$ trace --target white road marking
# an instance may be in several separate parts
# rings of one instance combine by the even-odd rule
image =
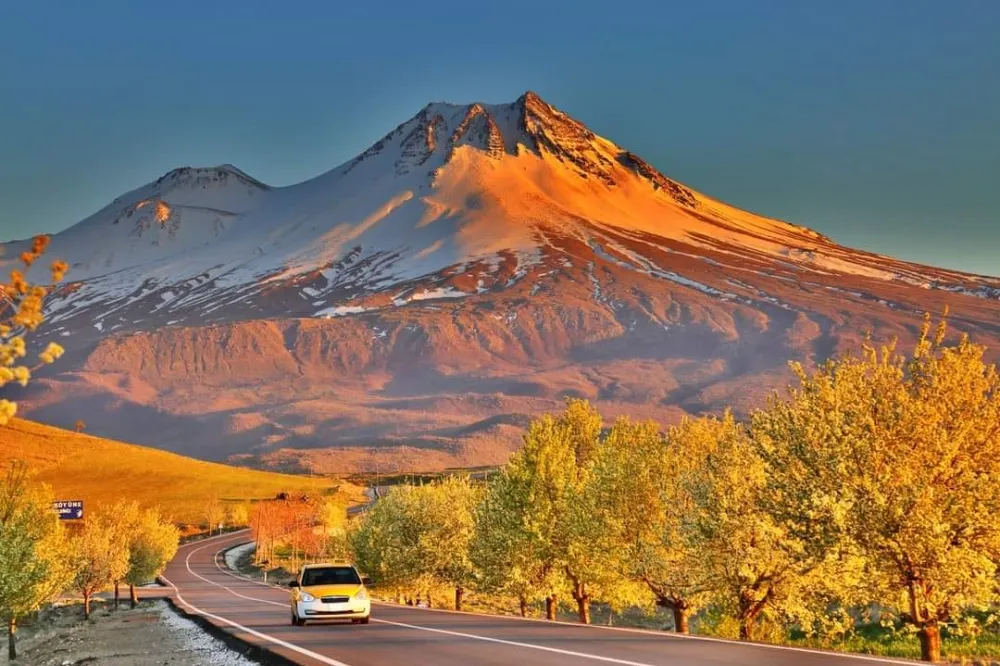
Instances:
[[[328,657],[283,640],[246,627],[227,618],[207,612],[194,606],[185,600],[176,585],[162,575],[161,577],[170,587],[172,587],[179,602],[196,613],[214,620],[256,637],[306,656],[329,666],[351,666],[344,662]],[[227,590],[238,596],[248,600],[262,602],[282,606],[287,605],[240,595],[223,586],[208,580],[192,571],[189,562],[191,554],[198,552],[207,546],[202,546],[190,552],[185,560],[185,565],[189,573],[204,581]]]
[[[544,651],[562,655],[628,666],[654,666],[644,662],[638,662],[566,650],[557,648],[471,634],[441,629],[425,627],[380,619],[372,618],[372,621],[390,625],[477,640]]]
[[[238,630],[293,651],[330,666],[351,666],[343,662],[339,661],[311,651],[288,642],[241,625],[227,618],[213,614],[195,607],[184,599],[176,586],[166,578],[161,576],[174,590],[176,597],[181,604],[198,614],[234,628]]]
[[[652,630],[636,628],[599,625],[587,625],[575,622],[473,612],[434,608],[402,606],[398,604],[381,601],[373,601],[373,604],[423,612],[450,614],[508,620],[519,622],[532,622],[548,625],[559,625],[584,630],[595,630],[636,633],[649,637],[664,640],[690,640],[729,644],[747,648],[751,647],[798,652],[816,655],[859,660],[881,664],[893,664],[903,666],[913,666],[919,662],[828,650],[822,650],[755,642],[734,640],[715,637],[667,632],[656,632]]]
[[[280,590],[284,591],[286,589],[281,586],[257,581],[247,576],[228,571],[219,564],[219,555],[225,551],[243,544],[241,543],[234,546],[225,547],[216,552],[214,556],[215,567],[222,573],[233,578],[258,585]]]
[[[600,630],[638,633],[652,638],[707,641],[734,645],[746,648],[753,647],[796,652],[865,661],[872,663],[892,664],[911,666],[916,662],[890,659],[850,653],[844,653],[762,643],[751,643],[711,637],[680,634],[656,633],[648,630],[619,627],[611,627],[547,620],[436,609],[406,607],[407,610],[468,615],[519,621],[539,622],[549,625],[559,625],[590,630]],[[372,622],[490,642],[504,644],[627,666],[654,666],[650,664],[564,650],[550,647],[415,625],[371,617]],[[287,604],[242,595],[221,584],[211,581],[195,573],[190,569],[189,560],[194,551],[186,559],[185,563],[189,572],[197,578],[228,591],[238,597],[286,608]],[[226,547],[216,552],[213,559],[216,567],[221,572],[236,579],[275,589],[282,588],[225,571],[218,563],[218,556]],[[402,608],[398,605],[375,602],[381,605]]]
[[[185,559],[185,566],[188,572],[193,576],[209,584],[223,589],[240,598],[247,600],[265,603],[289,609],[290,613],[290,605],[287,603],[281,603],[249,596],[243,595],[221,584],[210,580],[194,572],[191,568],[190,563],[190,559],[192,555],[203,550],[206,546],[192,550]],[[216,551],[214,558],[217,558],[218,552],[222,551]]]

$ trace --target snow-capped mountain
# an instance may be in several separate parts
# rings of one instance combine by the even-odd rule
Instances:
[[[316,448],[347,446],[339,462],[354,465],[358,445],[379,443],[426,465],[493,462],[513,445],[514,423],[572,393],[607,402],[610,409],[673,418],[680,410],[714,409],[782,382],[788,358],[821,359],[872,329],[878,335],[910,335],[921,314],[951,305],[957,324],[992,338],[1000,303],[1000,280],[922,266],[843,247],[807,228],[753,215],[689,189],[529,92],[508,105],[430,103],[355,159],[313,179],[290,187],[271,188],[231,166],[178,169],[121,197],[52,239],[50,254],[70,262],[69,281],[51,297],[44,337],[60,337],[79,352],[74,365],[46,381],[31,403],[38,417],[68,423],[82,410],[100,432],[209,457],[246,453],[331,467]],[[10,243],[0,257],[16,257],[19,243]],[[142,421],[152,417],[164,426],[151,431]]]

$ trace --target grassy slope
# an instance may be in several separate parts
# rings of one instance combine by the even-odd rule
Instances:
[[[39,480],[50,485],[58,499],[84,500],[86,510],[124,498],[134,499],[144,506],[159,506],[177,522],[196,524],[204,520],[204,507],[214,497],[224,502],[274,497],[279,492],[304,492],[315,495],[332,493],[338,484],[348,500],[353,501],[359,493],[358,488],[325,478],[297,476],[266,472],[201,461],[158,450],[80,434],[15,418],[8,426],[0,427],[0,465],[13,458],[27,459]]]

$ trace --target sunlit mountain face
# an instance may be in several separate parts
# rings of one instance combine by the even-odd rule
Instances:
[[[29,416],[65,427],[84,417],[89,431],[210,459],[234,459],[281,468],[345,471],[366,465],[374,457],[402,470],[499,463],[518,445],[521,427],[533,413],[558,409],[566,396],[583,396],[600,403],[601,412],[676,421],[682,414],[749,409],[789,380],[788,360],[812,363],[858,347],[867,331],[875,341],[912,341],[924,313],[950,308],[952,326],[989,345],[998,337],[1000,281],[901,261],[841,246],[808,228],[756,216],[692,190],[528,92],[510,105],[430,103],[358,157],[305,183],[272,188],[231,166],[177,169],[126,195],[53,238],[49,254],[70,262],[68,281],[50,298],[47,321],[35,341],[57,340],[70,350],[22,403]],[[10,262],[22,243],[8,243],[0,256]]]

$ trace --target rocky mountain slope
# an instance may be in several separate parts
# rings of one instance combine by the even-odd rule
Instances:
[[[32,417],[64,426],[83,416],[94,432],[211,459],[239,458],[271,466],[341,471],[379,463],[384,470],[498,463],[517,445],[520,427],[533,413],[556,408],[565,396],[578,395],[598,401],[606,413],[675,420],[683,413],[748,408],[788,379],[787,360],[815,361],[857,346],[864,334],[912,339],[923,313],[951,307],[953,325],[990,345],[998,336],[1000,280],[921,266],[841,246],[809,229],[747,213],[677,183],[529,92],[508,105],[431,103],[358,157],[308,182],[274,189],[230,166],[178,169],[126,195],[52,239],[51,254],[70,261],[69,281],[52,298],[42,339],[60,339],[71,351],[54,372],[35,384],[26,405]],[[10,243],[1,257],[15,257],[20,244]]]

